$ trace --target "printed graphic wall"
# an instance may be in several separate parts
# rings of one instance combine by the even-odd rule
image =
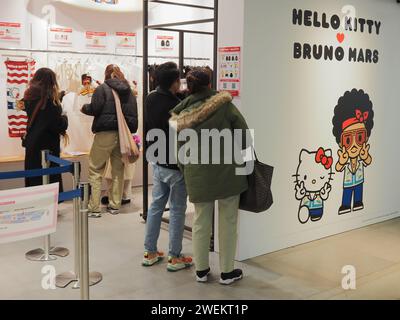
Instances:
[[[390,0],[361,0],[345,1],[287,0],[277,1],[253,0],[245,2],[243,88],[241,105],[250,126],[255,129],[256,148],[260,160],[276,167],[273,186],[275,204],[268,213],[257,215],[242,213],[240,221],[239,259],[241,260],[394,218],[399,216],[400,202],[398,183],[400,179],[398,165],[400,154],[398,139],[400,132],[399,85],[400,63],[400,5]]]

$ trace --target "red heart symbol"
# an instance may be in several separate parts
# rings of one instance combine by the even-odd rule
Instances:
[[[338,33],[337,35],[337,39],[339,43],[342,43],[345,39],[345,34],[343,33]]]

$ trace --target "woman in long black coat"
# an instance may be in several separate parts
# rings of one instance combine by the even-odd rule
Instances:
[[[47,68],[37,70],[24,96],[24,103],[25,109],[28,115],[28,127],[24,145],[26,149],[25,160],[25,170],[38,169],[42,168],[41,155],[41,150],[49,150],[52,155],[60,157],[60,138],[62,135],[66,136],[66,131],[68,127],[68,118],[62,114],[61,99],[55,73],[51,70]],[[26,178],[25,183],[27,187],[42,185],[42,177]],[[61,175],[50,176],[50,183],[60,182],[60,191],[62,191],[62,180]]]

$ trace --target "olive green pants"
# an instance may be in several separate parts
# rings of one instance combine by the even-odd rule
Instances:
[[[218,201],[219,215],[219,221],[218,225],[219,235],[219,246],[220,268],[222,273],[229,273],[233,271],[237,245],[237,232],[238,214],[240,195]],[[193,227],[193,244],[194,258],[197,271],[203,271],[209,269],[209,253],[212,230],[213,217],[215,202],[207,203],[195,203],[195,213]]]
[[[89,159],[89,181],[92,191],[89,207],[89,211],[96,213],[101,211],[100,205],[102,189],[102,180],[108,159],[111,161],[112,169],[112,184],[111,191],[109,195],[110,202],[109,203],[111,208],[120,210],[122,197],[124,178],[124,162],[123,164],[120,148],[118,132],[102,132],[95,135]]]

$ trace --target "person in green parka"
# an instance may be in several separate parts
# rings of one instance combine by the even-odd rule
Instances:
[[[226,147],[226,142],[224,138],[219,141],[204,138],[204,133],[211,130],[215,133],[230,133],[232,138],[232,147],[239,144],[240,151],[247,148],[245,144],[248,127],[244,118],[232,102],[233,98],[228,92],[216,92],[210,88],[211,78],[208,69],[198,68],[188,74],[187,79],[188,88],[191,95],[183,101],[172,111],[171,126],[176,129],[179,135],[188,132],[188,136],[195,135],[197,143],[178,142],[178,162],[184,176],[190,200],[195,206],[195,213],[193,225],[193,246],[198,282],[207,282],[210,271],[209,258],[209,249],[215,203],[217,200],[219,207],[219,236],[221,276],[220,283],[228,285],[243,278],[242,270],[234,269],[234,261],[236,252],[238,215],[240,195],[248,189],[247,175],[238,175],[237,169],[244,165],[235,161],[234,153]],[[192,160],[181,162],[181,157],[183,153]],[[241,133],[240,139],[235,139],[234,134],[235,129]],[[204,156],[205,148],[209,151],[209,155]],[[213,150],[218,150],[217,154],[213,154]],[[190,151],[182,148],[189,147]],[[204,161],[207,157],[209,161]],[[219,157],[220,162],[216,161]]]

